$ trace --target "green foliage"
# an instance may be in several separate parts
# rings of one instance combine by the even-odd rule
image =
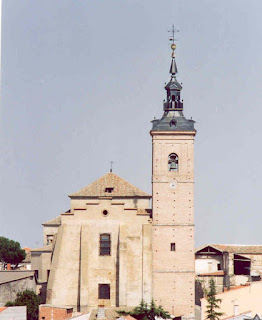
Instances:
[[[7,301],[5,304],[5,307],[14,306],[15,306],[15,303],[11,301]]]
[[[213,278],[211,278],[209,282],[209,290],[207,293],[207,299],[208,303],[206,307],[206,315],[207,313],[206,319],[213,320],[219,320],[219,317],[223,315],[224,314],[216,310],[220,308],[220,304],[222,300],[216,298],[216,292],[215,283]]]
[[[140,304],[131,311],[117,311],[119,315],[130,315],[138,320],[155,320],[155,317],[161,317],[164,319],[168,319],[170,318],[170,314],[161,307],[163,306],[156,306],[154,301],[153,298],[149,306],[144,300],[141,300]]]
[[[9,263],[18,265],[19,263],[25,259],[26,255],[25,250],[21,249],[19,242],[14,241],[4,237],[0,237],[0,260],[4,263]]]
[[[27,308],[27,320],[38,320],[39,310],[40,298],[31,290],[25,290],[25,291],[17,293],[17,296],[14,302],[8,301],[5,306],[26,306]]]

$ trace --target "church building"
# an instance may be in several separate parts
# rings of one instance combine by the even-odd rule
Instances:
[[[46,303],[53,305],[73,306],[75,311],[85,311],[99,307],[133,307],[138,305],[142,299],[149,303],[153,299],[174,317],[188,318],[194,316],[195,300],[194,241],[194,138],[196,133],[193,120],[189,120],[184,117],[181,96],[182,85],[176,79],[177,69],[174,52],[176,44],[172,43],[172,60],[170,69],[171,79],[165,87],[166,95],[163,106],[164,113],[161,119],[152,121],[153,126],[150,132],[152,139],[152,210],[150,201],[151,195],[146,193],[122,179],[111,171],[82,189],[69,195],[71,202],[70,209],[44,224],[44,243],[46,250],[42,248],[42,252],[49,253],[45,258],[45,271],[41,259],[41,250],[35,250],[35,269],[39,268],[44,276],[42,280],[47,282]]]

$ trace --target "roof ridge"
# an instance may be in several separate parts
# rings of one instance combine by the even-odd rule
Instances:
[[[78,191],[69,195],[69,197],[105,197],[134,197],[151,198],[151,195],[143,191],[137,187],[115,174],[116,173],[109,172],[86,186]]]
[[[42,225],[46,225],[51,224],[57,225],[61,224],[61,214],[60,214],[54,218],[51,219],[43,223],[42,224]]]

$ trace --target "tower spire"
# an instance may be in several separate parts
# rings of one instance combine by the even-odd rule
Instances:
[[[169,72],[171,74],[171,78],[165,86],[166,94],[166,98],[163,102],[163,107],[164,113],[161,119],[158,120],[156,119],[152,121],[153,125],[153,130],[181,131],[186,131],[190,130],[195,131],[194,126],[194,121],[185,118],[183,112],[183,100],[181,100],[181,96],[182,86],[176,79],[176,75],[178,71],[175,58],[175,54],[176,46],[175,41],[178,39],[175,39],[175,34],[180,31],[176,29],[172,24],[172,29],[168,32],[172,34],[170,35],[169,39],[171,43],[171,48],[172,52],[171,57],[171,64]]]
[[[174,28],[174,24],[172,25],[172,29],[168,31],[172,34],[171,35],[169,39],[171,42],[172,56],[171,54],[172,60],[169,73],[173,76],[178,72],[175,60],[175,52],[176,46],[175,41],[177,41],[177,39],[175,39],[175,33],[179,32],[179,30]]]
[[[178,73],[178,72],[175,60],[175,57],[172,57],[172,60],[169,73],[173,76],[176,76],[174,75]]]
[[[165,112],[176,111],[182,111],[183,109],[183,102],[180,101],[180,92],[182,88],[181,84],[177,81],[176,76],[178,72],[178,71],[175,59],[175,51],[176,47],[175,40],[175,33],[180,31],[174,28],[174,25],[172,25],[172,29],[168,32],[171,32],[171,36],[169,39],[171,42],[171,47],[172,53],[171,55],[172,59],[170,68],[169,73],[171,74],[171,78],[169,82],[165,87],[165,88],[167,92],[167,99],[164,103],[164,110]]]

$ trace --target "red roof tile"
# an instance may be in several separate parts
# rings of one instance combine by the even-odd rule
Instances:
[[[197,274],[200,276],[224,276],[225,272],[224,274],[224,271],[218,271],[214,272],[206,273]]]

